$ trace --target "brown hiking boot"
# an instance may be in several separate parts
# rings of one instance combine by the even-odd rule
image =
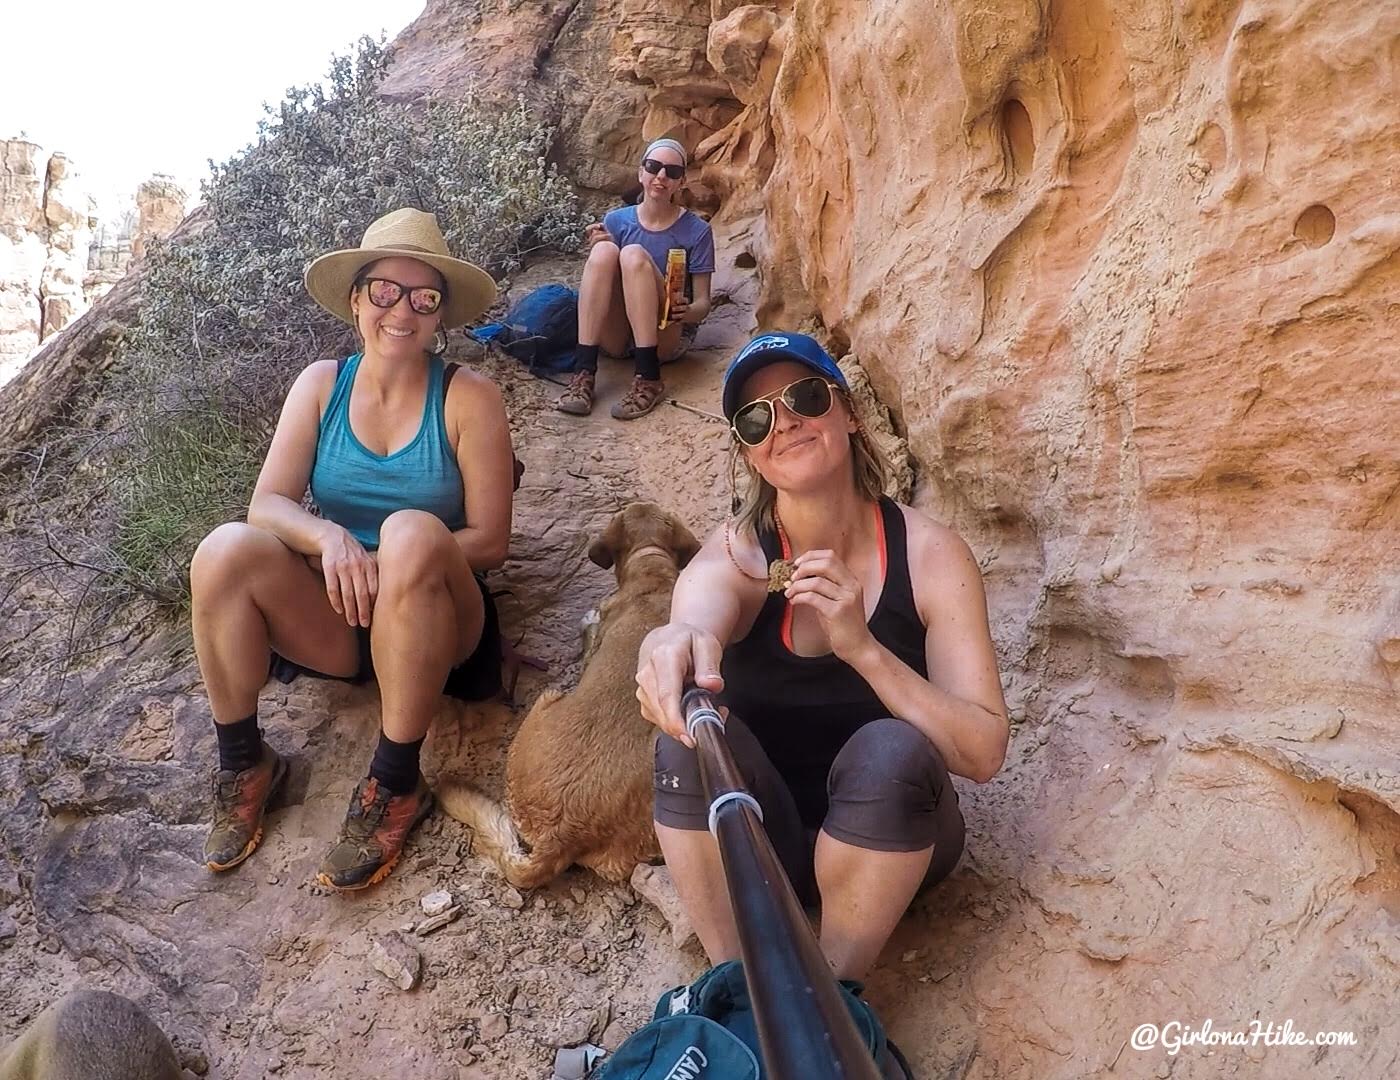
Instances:
[[[214,821],[203,848],[208,869],[216,872],[228,870],[244,861],[258,847],[263,831],[263,817],[268,803],[285,778],[288,770],[286,762],[264,742],[262,758],[256,765],[240,772],[216,770],[213,775]]]
[[[337,842],[326,857],[317,876],[319,884],[343,891],[359,890],[376,883],[388,875],[400,856],[408,834],[433,811],[434,805],[432,793],[420,775],[415,791],[406,795],[393,795],[374,778],[364,778],[356,787]]]
[[[559,411],[572,415],[585,416],[590,414],[594,403],[595,373],[587,370],[581,370],[574,373],[565,391],[556,402],[556,407]]]
[[[612,417],[622,420],[635,419],[651,411],[662,399],[665,388],[662,380],[648,380],[639,375],[635,377],[628,391],[610,410]]]

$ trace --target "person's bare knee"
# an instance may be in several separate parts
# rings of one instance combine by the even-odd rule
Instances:
[[[250,590],[259,568],[264,565],[270,549],[269,542],[281,544],[272,534],[246,523],[230,522],[217,527],[201,541],[191,561],[190,576],[192,602],[198,607],[209,597],[222,597]]]
[[[647,279],[657,275],[654,263],[649,253],[641,245],[633,244],[621,249],[619,257],[624,273],[645,273]]]
[[[461,558],[446,526],[435,515],[415,510],[403,510],[390,515],[381,526],[378,554],[381,601],[401,592],[433,585],[445,585],[449,558]]]
[[[616,243],[609,241],[600,241],[592,246],[585,264],[586,268],[612,268],[618,265],[621,250]]]

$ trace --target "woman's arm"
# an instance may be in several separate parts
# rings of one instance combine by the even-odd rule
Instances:
[[[473,570],[496,569],[505,562],[511,529],[514,471],[509,427],[501,392],[493,381],[467,368],[459,368],[450,384],[446,406],[450,430],[457,432],[457,460],[463,479],[467,526],[454,532],[454,538]]]
[[[299,374],[287,396],[272,441],[254,489],[247,517],[248,523],[271,532],[292,550],[307,555],[319,555],[328,532],[337,527],[305,510],[302,505],[315,459],[322,405],[335,379],[336,361],[326,360],[311,364]]]
[[[693,674],[696,685],[715,693],[723,689],[720,665],[724,646],[736,637],[737,629],[751,625],[766,595],[766,580],[754,581],[736,569],[725,550],[725,525],[709,537],[700,551],[679,576],[673,591],[670,622],[647,635],[638,653],[637,696],[644,717],[671,736],[689,745],[679,703],[685,683]],[[753,540],[734,534],[730,541],[736,557],[754,574],[761,574],[765,568],[761,551]]]
[[[321,414],[335,383],[337,361],[327,360],[311,364],[299,375],[287,397],[249,507],[248,522],[272,533],[291,549],[314,559],[323,575],[329,601],[336,612],[344,615],[349,625],[368,626],[377,594],[377,564],[345,528],[312,514],[301,506],[315,460]]]
[[[917,606],[927,628],[925,647],[929,679],[925,680],[872,639],[850,661],[894,715],[918,727],[938,749],[950,771],[980,783],[990,781],[1003,764],[1009,738],[1009,724],[988,623],[985,595],[980,570],[968,545],[952,531],[908,511],[909,565]]]

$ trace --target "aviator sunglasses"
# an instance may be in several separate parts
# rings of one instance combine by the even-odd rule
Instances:
[[[382,309],[392,309],[407,292],[411,309],[420,315],[429,315],[438,311],[444,299],[443,290],[433,287],[410,287],[389,279],[370,277],[362,280],[359,284],[364,287],[369,300],[375,306]]]
[[[643,169],[650,175],[656,175],[664,171],[667,178],[673,180],[680,180],[686,173],[686,165],[665,163],[651,158],[645,158],[642,162]]]
[[[773,432],[776,418],[775,400],[780,400],[793,414],[814,420],[824,416],[832,409],[834,384],[819,376],[808,376],[788,384],[779,390],[744,405],[735,412],[732,423],[732,430],[736,438],[747,447],[757,447],[767,440]]]

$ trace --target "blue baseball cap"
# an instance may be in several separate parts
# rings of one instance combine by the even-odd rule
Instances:
[[[743,385],[752,374],[772,363],[782,361],[796,362],[829,379],[843,390],[849,392],[849,386],[838,365],[822,346],[810,336],[800,333],[774,332],[757,335],[740,351],[730,364],[724,376],[722,394],[722,407],[726,419],[732,420],[735,412],[746,403],[739,398]]]

